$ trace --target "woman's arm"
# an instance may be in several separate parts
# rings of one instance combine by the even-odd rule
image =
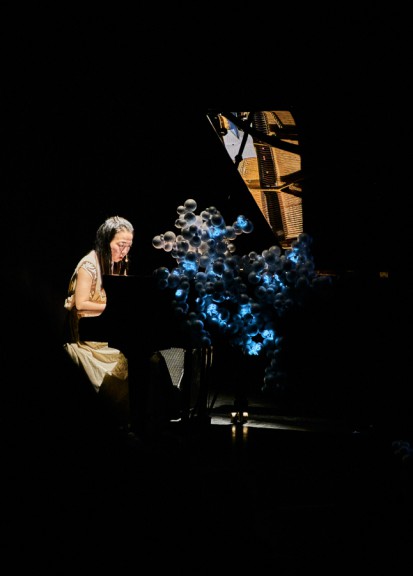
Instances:
[[[92,276],[82,267],[78,270],[75,293],[75,305],[78,312],[89,311],[100,313],[105,309],[106,305],[105,303],[94,302],[90,300],[90,296],[92,284]]]

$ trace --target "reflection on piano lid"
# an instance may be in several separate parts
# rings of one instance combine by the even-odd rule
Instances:
[[[107,296],[107,305],[105,310],[99,317],[82,318],[79,323],[80,340],[101,341],[107,341],[110,345],[123,351],[127,356],[139,350],[145,354],[158,350],[174,347],[187,348],[188,343],[180,324],[180,320],[176,318],[172,303],[172,293],[168,290],[160,290],[153,275],[131,275],[127,276],[105,275],[102,280]]]

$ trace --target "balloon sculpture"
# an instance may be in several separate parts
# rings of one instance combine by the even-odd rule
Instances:
[[[195,348],[212,346],[213,334],[223,334],[233,346],[238,347],[247,355],[267,354],[268,364],[265,370],[263,390],[279,385],[285,378],[278,359],[283,340],[279,328],[279,319],[294,306],[303,301],[307,292],[316,286],[329,280],[326,276],[317,275],[310,251],[311,238],[303,232],[285,251],[276,244],[259,253],[253,251],[241,256],[236,254],[235,241],[239,235],[252,233],[254,228],[252,222],[242,214],[228,226],[217,207],[209,207],[197,214],[197,201],[188,198],[177,210],[178,218],[174,221],[178,232],[168,231],[153,237],[152,244],[155,249],[162,249],[170,254],[176,263],[171,268],[161,267],[154,271],[159,288],[173,290],[173,305],[176,313],[190,332]]]

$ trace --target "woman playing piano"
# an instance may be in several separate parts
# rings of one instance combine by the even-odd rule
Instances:
[[[69,311],[68,324],[68,342],[64,343],[64,348],[75,363],[83,369],[95,390],[108,406],[114,409],[114,413],[120,425],[128,425],[129,419],[128,364],[127,359],[121,351],[109,346],[107,342],[82,341],[79,337],[79,318],[99,316],[106,308],[106,294],[102,284],[102,277],[109,274],[126,275],[128,266],[128,255],[132,245],[134,236],[134,228],[127,219],[117,216],[111,216],[97,230],[94,248],[79,261],[70,279],[68,293],[64,306]]]

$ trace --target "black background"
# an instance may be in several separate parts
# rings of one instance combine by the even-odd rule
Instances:
[[[2,181],[4,322],[6,340],[11,345],[12,357],[6,347],[6,362],[19,363],[22,341],[30,359],[19,370],[22,376],[38,371],[45,376],[56,370],[53,359],[63,317],[63,303],[70,274],[80,257],[92,247],[96,229],[108,215],[121,214],[135,223],[136,237],[131,256],[133,271],[147,273],[170,259],[152,248],[152,236],[173,228],[177,207],[188,198],[196,198],[200,210],[215,204],[228,222],[243,212],[255,223],[254,235],[239,242],[239,251],[267,248],[272,240],[265,223],[205,116],[209,110],[291,109],[300,131],[304,174],[304,228],[313,238],[316,267],[341,271],[354,270],[361,278],[390,270],[391,294],[385,301],[370,283],[359,291],[352,288],[348,334],[358,332],[354,324],[361,321],[361,337],[349,371],[355,370],[370,344],[368,363],[387,350],[388,339],[378,341],[370,318],[383,317],[392,336],[392,346],[386,376],[394,371],[397,381],[407,362],[403,349],[409,345],[401,335],[410,320],[410,181],[409,177],[411,112],[407,89],[409,48],[402,14],[338,11],[293,15],[257,13],[252,19],[206,13],[189,21],[176,12],[158,17],[123,13],[61,13],[59,9],[34,5],[22,14],[8,13],[3,21],[3,95],[2,99],[4,166]],[[408,392],[398,384],[397,394]]]

